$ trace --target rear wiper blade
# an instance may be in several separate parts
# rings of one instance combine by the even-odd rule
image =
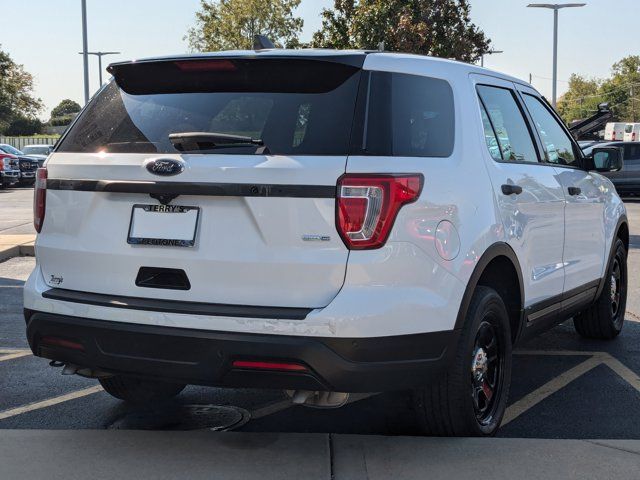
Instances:
[[[182,132],[180,133],[173,133],[169,135],[169,139],[177,150],[182,151],[212,150],[211,149],[237,146],[253,146],[264,147],[264,143],[262,139],[255,139],[251,137],[213,132]]]

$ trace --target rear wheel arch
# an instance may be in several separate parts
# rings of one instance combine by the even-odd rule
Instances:
[[[622,217],[619,222],[616,234],[616,238],[620,238],[623,242],[628,253],[630,240],[629,235],[629,228],[626,217]]]
[[[513,342],[518,338],[522,324],[524,299],[524,289],[521,269],[516,254],[510,246],[502,241],[492,245],[486,250],[476,265],[466,287],[456,320],[455,329],[462,328],[467,311],[476,288],[481,285],[493,288],[502,298],[508,310],[511,328],[511,335]]]

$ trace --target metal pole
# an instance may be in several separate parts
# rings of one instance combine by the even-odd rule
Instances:
[[[84,81],[84,90],[85,104],[87,104],[89,100],[89,81],[88,58],[88,50],[87,27],[87,19],[86,0],[81,0],[82,10],[82,24],[83,46],[83,59]]]
[[[485,54],[481,55],[481,67],[484,67],[484,55]]]
[[[98,56],[99,68],[99,88],[101,88],[103,83],[102,78],[102,63],[101,58],[102,60],[102,54],[100,54],[96,56]]]
[[[554,10],[554,29],[553,52],[553,71],[552,100],[552,105],[555,109],[557,98],[557,60],[558,38],[558,10],[556,7]]]

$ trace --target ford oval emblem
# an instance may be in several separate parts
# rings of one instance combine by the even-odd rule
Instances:
[[[146,168],[149,172],[156,175],[165,176],[169,176],[176,175],[184,171],[184,163],[180,161],[172,159],[157,159],[147,163]]]

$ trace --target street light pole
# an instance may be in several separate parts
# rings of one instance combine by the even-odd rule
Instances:
[[[84,92],[85,104],[87,104],[89,100],[89,83],[88,60],[88,50],[87,27],[87,17],[86,0],[81,0],[82,16],[82,25],[83,47],[83,53],[82,51],[83,59],[84,81]]]
[[[530,4],[526,7],[535,8],[543,8],[552,9],[554,12],[554,25],[553,48],[553,68],[552,83],[553,81],[552,90],[552,104],[554,108],[556,107],[557,97],[557,59],[558,37],[558,10],[565,8],[583,7],[587,3],[569,3],[567,4]]]
[[[101,87],[103,83],[102,74],[102,57],[106,55],[112,55],[119,54],[122,52],[110,51],[98,51],[94,52],[86,52],[87,55],[94,55],[98,57],[99,69],[99,87]],[[80,52],[80,54],[84,54],[84,52]]]
[[[484,67],[484,56],[486,55],[499,54],[504,52],[500,50],[490,50],[488,51],[487,51],[481,55],[481,67]]]

